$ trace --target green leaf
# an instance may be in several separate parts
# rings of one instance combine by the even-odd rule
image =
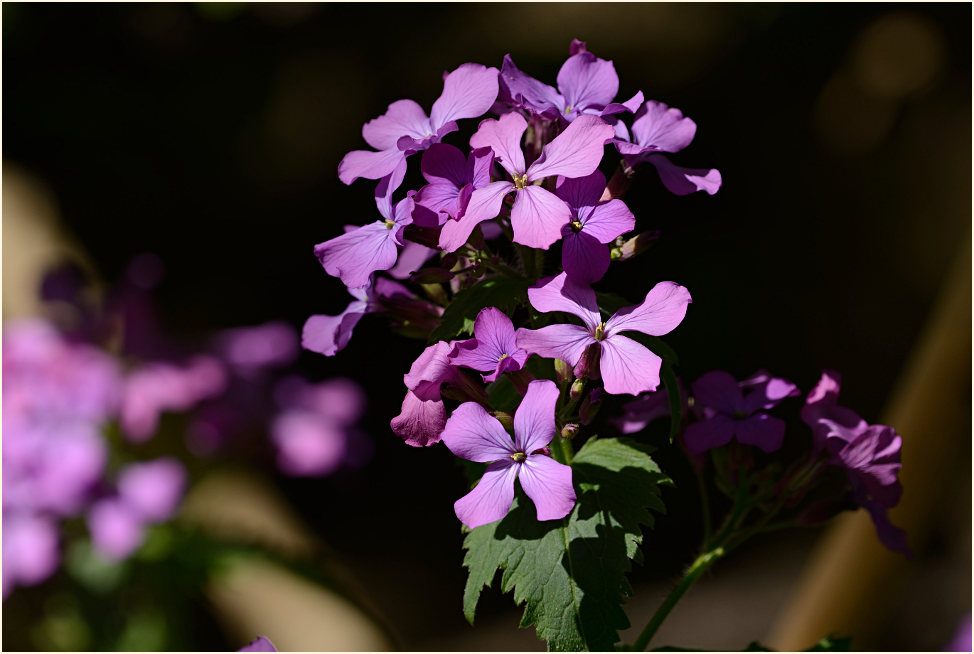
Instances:
[[[464,596],[464,614],[472,624],[482,587],[491,585],[497,569],[502,569],[501,592],[513,591],[516,604],[526,604],[520,627],[535,625],[539,637],[547,641],[550,651],[611,650],[618,639],[618,631],[630,625],[620,605],[632,592],[625,575],[631,568],[630,560],[641,560],[642,525],[653,526],[651,510],[664,512],[658,485],[669,482],[650,457],[651,448],[627,439],[599,439],[592,437],[574,457],[572,465],[577,502],[572,512],[563,520],[538,522],[534,504],[519,490],[512,510],[503,520],[468,531],[464,544],[468,578]]]
[[[526,302],[527,280],[504,276],[497,276],[487,278],[456,294],[450,304],[443,313],[440,324],[429,336],[429,343],[453,339],[467,327],[472,328],[472,322],[483,308],[493,306],[508,314],[512,313],[517,306]]]

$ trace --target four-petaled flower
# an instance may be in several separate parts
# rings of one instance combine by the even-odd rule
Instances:
[[[494,382],[503,372],[520,370],[529,355],[516,345],[515,332],[511,319],[495,307],[487,307],[480,311],[474,323],[474,338],[457,343],[448,359],[455,365],[471,368],[488,374],[483,376],[484,382]]]
[[[620,309],[605,323],[601,319],[595,293],[590,287],[577,284],[563,274],[541,280],[538,285],[528,290],[529,300],[534,308],[542,312],[558,311],[570,313],[580,318],[584,325],[564,324],[551,325],[535,330],[519,329],[516,338],[518,347],[543,357],[561,359],[574,366],[579,362],[588,347],[595,346],[601,349],[599,364],[605,391],[611,394],[635,394],[655,390],[660,382],[661,358],[636,341],[621,334],[627,330],[658,336],[668,333],[683,321],[691,297],[687,289],[673,282],[660,282],[651,289],[641,304]]]
[[[531,247],[545,249],[561,238],[561,228],[570,220],[571,212],[565,202],[536,183],[548,177],[561,176],[572,178],[589,175],[597,169],[603,155],[604,144],[613,137],[613,128],[596,116],[581,116],[545,146],[540,157],[528,167],[520,145],[522,136],[527,128],[527,122],[520,114],[508,113],[496,120],[488,119],[482,121],[477,132],[469,139],[472,148],[491,147],[498,163],[511,175],[511,180],[494,182],[472,192],[464,216],[459,220],[445,222],[438,245],[445,250],[453,252],[465,243],[478,223],[498,217],[504,198],[512,191],[517,193],[511,211],[511,223],[514,242]]]
[[[781,419],[771,416],[763,411],[773,408],[785,398],[799,395],[798,386],[786,380],[759,373],[739,383],[732,375],[723,371],[711,371],[700,377],[692,386],[695,413],[701,420],[688,426],[685,433],[685,443],[690,453],[697,454],[727,444],[733,439],[743,444],[757,447],[766,452],[772,452],[780,448],[784,438],[785,424]]]
[[[557,386],[550,380],[533,380],[514,416],[514,441],[499,422],[477,403],[468,402],[457,408],[448,420],[441,439],[455,455],[468,460],[490,464],[474,489],[455,503],[455,511],[458,518],[470,529],[502,519],[511,508],[514,497],[514,481],[519,478],[523,490],[534,503],[539,521],[563,518],[571,512],[576,500],[571,468],[540,452],[555,436],[555,408],[559,394]]]

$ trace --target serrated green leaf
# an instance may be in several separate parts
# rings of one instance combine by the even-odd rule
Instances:
[[[650,457],[651,448],[627,439],[590,439],[575,456],[571,467],[578,501],[572,512],[563,520],[538,522],[534,504],[519,490],[510,514],[500,521],[469,531],[466,537],[464,565],[469,571],[464,597],[464,614],[472,624],[482,587],[491,585],[497,569],[502,569],[501,592],[513,591],[516,604],[526,604],[521,626],[533,625],[552,651],[611,650],[618,639],[618,630],[630,626],[621,606],[631,590],[625,575],[631,568],[630,560],[640,560],[641,525],[653,526],[651,510],[664,512],[658,485],[669,482]]]
[[[456,294],[442,315],[440,325],[429,335],[429,343],[452,339],[462,332],[468,324],[472,331],[472,322],[483,308],[493,306],[508,314],[512,313],[516,307],[526,301],[527,280],[504,276],[496,276],[481,280],[472,286]]]

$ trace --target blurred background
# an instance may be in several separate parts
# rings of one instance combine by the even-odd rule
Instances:
[[[695,300],[686,321],[666,341],[680,353],[680,374],[690,380],[715,367],[743,377],[763,367],[810,390],[824,367],[843,372],[842,404],[879,423],[904,384],[950,383],[925,407],[947,421],[933,433],[905,433],[904,462],[926,449],[939,452],[932,474],[914,481],[931,487],[922,525],[909,535],[917,558],[895,571],[895,585],[870,604],[856,649],[936,650],[945,647],[971,607],[970,307],[959,331],[930,333],[929,327],[958,268],[969,285],[971,166],[970,4],[405,4],[122,4],[80,5],[3,3],[3,320],[45,311],[37,300],[45,270],[69,257],[109,289],[131,276],[132,261],[152,261],[155,328],[185,349],[201,348],[216,331],[277,321],[298,330],[309,314],[338,314],[351,299],[339,281],[326,275],[311,252],[315,244],[376,218],[370,181],[343,186],[335,171],[344,153],[365,147],[360,128],[398,98],[412,98],[428,109],[442,90],[442,73],[468,61],[498,67],[509,52],[521,70],[552,85],[574,37],[616,66],[624,99],[637,92],[679,108],[698,124],[695,141],[672,160],[682,166],[720,169],[724,185],[716,195],[672,196],[649,171],[641,173],[626,200],[641,225],[662,230],[663,238],[648,255],[612,269],[601,285],[635,300],[657,281],[669,278],[689,287]],[[484,594],[476,628],[462,617],[461,533],[451,507],[466,483],[446,448],[412,449],[388,431],[405,393],[401,378],[423,345],[390,333],[383,319],[366,316],[346,349],[332,359],[302,351],[289,369],[314,383],[345,377],[362,386],[368,409],[357,423],[369,453],[325,477],[301,478],[278,471],[271,449],[257,447],[244,466],[203,458],[191,465],[194,481],[180,518],[275,550],[316,581],[312,587],[266,562],[235,566],[241,554],[226,555],[199,596],[180,586],[166,599],[167,580],[135,611],[115,593],[97,594],[102,607],[126,606],[116,630],[136,640],[117,640],[86,623],[87,608],[43,585],[15,590],[4,602],[3,637],[9,649],[235,649],[262,633],[283,649],[543,650],[532,630],[516,631],[521,611],[495,589]],[[795,594],[821,531],[810,530],[745,547],[699,584],[660,634],[658,644],[737,650],[770,633]],[[669,511],[646,536],[646,565],[635,567],[630,619],[641,625],[687,563],[700,535],[695,497],[679,493],[683,462],[660,453],[661,465],[678,479],[664,497]],[[912,355],[933,338],[960,345],[953,372],[903,380]],[[277,598],[307,596],[308,617]],[[133,573],[112,587],[125,588],[143,578]],[[171,603],[192,617],[172,618]]]

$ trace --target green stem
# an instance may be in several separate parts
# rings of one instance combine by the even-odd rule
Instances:
[[[712,535],[712,524],[709,501],[709,496],[707,491],[706,484],[701,471],[697,469],[696,474],[701,501],[701,507],[703,520],[704,534],[704,543],[709,543]]]
[[[681,598],[697,580],[699,576],[725,554],[724,548],[718,547],[712,550],[700,555],[691,565],[675,588],[669,594],[652,617],[631,648],[635,651],[644,651],[663,622]]]

